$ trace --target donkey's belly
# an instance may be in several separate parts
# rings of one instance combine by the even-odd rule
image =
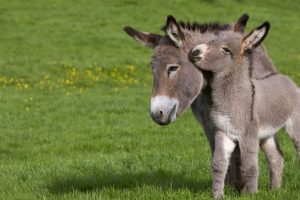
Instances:
[[[219,115],[215,115],[215,125],[221,130],[230,138],[235,141],[238,140],[241,133],[240,131],[231,124],[229,116],[217,114]],[[277,127],[267,126],[267,125],[259,127],[258,134],[258,139],[261,140],[271,137],[272,137],[277,133],[279,129],[283,127],[285,123],[281,125],[280,125]]]
[[[271,137],[275,135],[279,130],[280,129],[291,123],[291,118],[287,118],[284,123],[278,124],[274,127],[275,126],[266,125],[260,126],[259,129],[258,136],[260,140],[265,139],[269,137]]]
[[[260,127],[258,133],[259,140],[265,139],[271,137],[275,135],[276,133],[281,127],[275,127],[267,126],[263,126],[265,127]]]

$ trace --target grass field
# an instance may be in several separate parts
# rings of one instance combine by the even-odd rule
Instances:
[[[217,20],[224,23],[235,21],[242,13],[247,12],[251,16],[247,30],[255,27],[265,20],[270,20],[272,28],[264,44],[279,71],[290,76],[300,86],[300,43],[299,36],[300,4],[291,0],[279,1],[265,0],[244,1],[240,0],[221,1],[213,0],[169,1],[123,0],[85,0],[53,0],[49,1],[33,0],[2,0],[0,8],[0,175],[0,199],[177,199],[211,199],[211,185],[210,150],[203,132],[189,110],[173,124],[162,128],[154,123],[149,116],[149,112],[152,78],[149,62],[152,51],[136,43],[122,31],[123,25],[130,25],[140,30],[160,33],[159,29],[165,22],[166,16],[170,14],[181,20],[206,22]],[[264,155],[260,154],[259,194],[239,196],[232,187],[226,186],[226,199],[300,199],[300,170],[293,144],[282,131],[278,134],[285,158],[285,165],[282,190],[269,191],[268,171]]]

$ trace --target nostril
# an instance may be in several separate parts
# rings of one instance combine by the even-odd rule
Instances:
[[[163,119],[164,117],[164,111],[162,110],[158,110],[160,111],[152,112],[151,111],[150,115],[152,118],[153,119],[156,121],[159,121]]]
[[[163,111],[162,111],[159,112],[161,117],[163,115]]]
[[[197,56],[201,54],[201,51],[198,49],[194,51],[193,50],[192,55],[196,57]]]

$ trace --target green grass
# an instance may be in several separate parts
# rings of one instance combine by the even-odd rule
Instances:
[[[156,125],[149,116],[149,102],[152,84],[152,77],[149,67],[151,50],[136,43],[122,31],[123,25],[130,25],[140,30],[160,33],[159,29],[165,22],[166,16],[171,14],[182,20],[233,22],[244,12],[248,12],[251,16],[247,30],[255,27],[265,20],[269,20],[272,26],[270,33],[264,43],[278,70],[292,77],[300,85],[300,44],[299,35],[300,5],[291,0],[281,1],[237,1],[197,0],[187,1],[179,0],[165,1],[127,0],[123,1],[93,0],[82,1],[60,0],[45,1],[31,0],[2,0],[0,8],[0,164],[0,199],[211,199],[211,188],[210,151],[204,134],[189,110],[173,124],[163,127]],[[297,199],[300,191],[300,170],[292,142],[281,132],[280,141],[285,157],[285,165],[282,189],[274,191],[268,189],[268,170],[264,156],[260,154],[259,194],[239,196],[232,187],[226,186],[226,199]]]

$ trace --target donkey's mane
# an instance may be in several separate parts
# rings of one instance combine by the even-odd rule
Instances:
[[[179,21],[178,23],[180,27],[186,30],[203,33],[208,32],[216,33],[217,34],[218,32],[227,30],[231,29],[231,26],[228,24],[221,24],[218,22],[204,23],[192,22],[187,22]],[[162,27],[163,32],[164,31],[168,28],[167,27],[166,25]]]

